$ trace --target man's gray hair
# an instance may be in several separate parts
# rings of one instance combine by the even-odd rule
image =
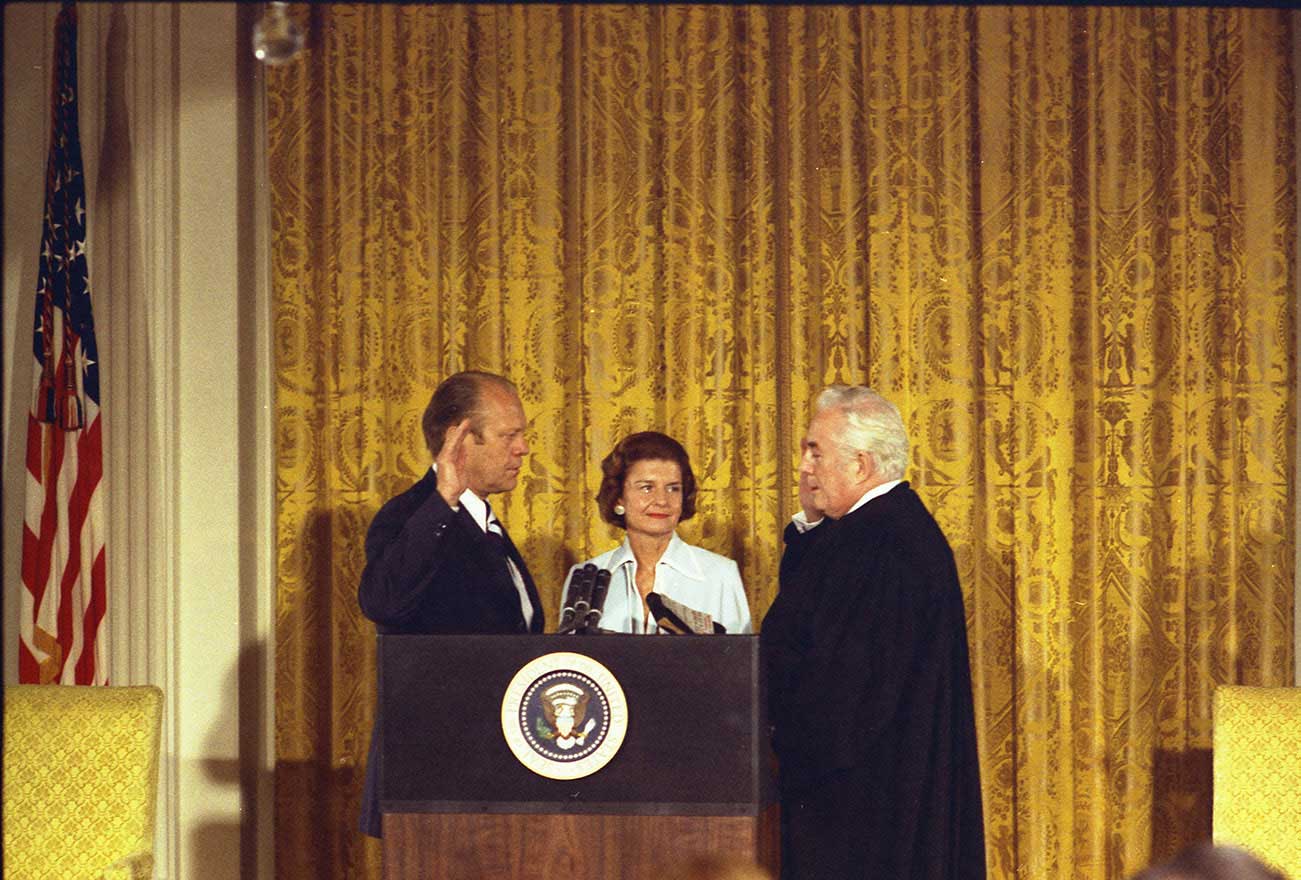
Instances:
[[[826,388],[816,399],[816,411],[835,408],[846,415],[846,426],[839,440],[843,448],[850,452],[866,452],[872,456],[881,477],[887,480],[903,479],[908,459],[908,435],[898,408],[873,390],[864,386],[851,386],[836,384]]]

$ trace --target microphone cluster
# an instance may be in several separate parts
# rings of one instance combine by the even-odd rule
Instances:
[[[565,603],[557,634],[588,634],[600,632],[599,624],[611,577],[611,572],[589,563],[572,571],[565,589]]]

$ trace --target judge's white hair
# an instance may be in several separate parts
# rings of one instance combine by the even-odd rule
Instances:
[[[852,453],[861,451],[870,454],[881,477],[886,480],[903,479],[908,459],[908,436],[898,407],[868,387],[837,384],[826,388],[816,399],[816,410],[835,409],[846,415],[846,426],[839,440],[844,449]]]

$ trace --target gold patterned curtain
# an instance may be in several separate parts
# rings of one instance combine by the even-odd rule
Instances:
[[[757,621],[775,597],[781,527],[796,507],[795,464],[811,398],[828,382],[868,382],[899,403],[915,439],[909,475],[951,538],[967,598],[992,878],[1119,878],[1209,832],[1211,692],[1218,683],[1291,684],[1293,627],[1296,221],[1292,39],[1287,12],[1251,9],[631,6],[314,6],[299,9],[311,47],[295,65],[268,72],[276,340],[279,580],[276,683],[278,876],[377,877],[378,849],[354,829],[374,694],[373,631],[355,606],[365,530],[377,507],[428,467],[417,422],[436,382],[461,367],[501,371],[521,387],[534,451],[502,510],[553,614],[566,565],[614,545],[618,537],[594,512],[599,460],[623,433],[657,427],[680,438],[700,479],[699,513],[683,537],[738,559]]]

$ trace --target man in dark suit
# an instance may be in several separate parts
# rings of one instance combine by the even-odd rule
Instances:
[[[868,388],[833,386],[823,392],[804,439],[800,479],[801,511],[786,530],[778,596],[762,625],[775,748],[780,764],[783,879],[865,878],[899,880],[982,880],[985,875],[983,815],[964,611],[952,550],[937,523],[902,478],[908,457],[908,437],[897,408]]]
[[[359,589],[359,606],[381,634],[474,634],[542,632],[545,619],[536,588],[524,561],[488,505],[489,495],[514,489],[527,448],[527,420],[517,392],[508,379],[488,373],[468,371],[450,377],[437,387],[422,418],[422,429],[434,463],[429,472],[411,488],[388,501],[374,517],[366,538],[366,563]],[[362,832],[378,837],[382,834],[378,797],[378,745],[382,719],[377,711],[368,760],[360,823]]]

